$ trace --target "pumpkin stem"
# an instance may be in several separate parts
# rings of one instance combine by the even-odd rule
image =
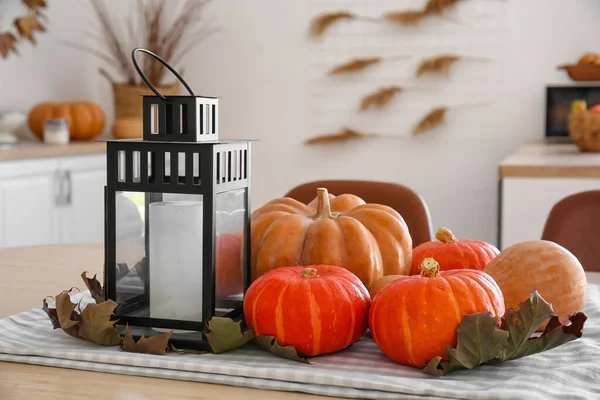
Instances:
[[[318,277],[317,270],[314,268],[306,268],[301,271],[300,276],[304,278],[314,278]]]
[[[317,206],[315,215],[312,218],[316,220],[321,219],[331,218],[335,217],[332,215],[328,191],[326,188],[317,188]]]
[[[438,262],[432,258],[424,258],[420,264],[421,276],[431,278],[438,277],[439,275],[440,266]]]
[[[437,238],[440,242],[447,243],[454,243],[458,241],[456,237],[449,229],[445,227],[440,227],[436,233],[436,240]]]

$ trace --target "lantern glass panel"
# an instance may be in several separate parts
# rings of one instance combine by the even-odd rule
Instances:
[[[215,206],[216,212],[215,228],[216,233],[215,266],[216,273],[215,286],[218,311],[222,311],[219,306],[223,307],[224,311],[241,305],[244,289],[244,245],[245,241],[244,224],[247,213],[245,205],[246,188],[217,193]]]
[[[203,207],[203,196],[186,194],[129,192],[116,192],[116,297],[122,314],[139,317],[202,322],[202,285],[203,267],[202,263]]]

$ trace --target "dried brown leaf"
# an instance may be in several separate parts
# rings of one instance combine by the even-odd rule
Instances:
[[[143,335],[136,343],[130,331],[127,323],[126,327],[126,331],[121,348],[125,351],[134,353],[138,353],[160,355],[165,355],[169,348],[168,344],[171,337],[175,330],[172,330],[163,334],[147,338]]]
[[[445,118],[448,108],[446,107],[437,107],[432,110],[425,116],[421,120],[415,127],[413,130],[413,134],[417,135],[432,129],[444,123],[445,123]]]
[[[422,60],[418,67],[416,75],[418,77],[424,74],[429,73],[448,74],[451,66],[457,61],[461,59],[461,57],[454,55],[442,55]]]
[[[331,134],[319,135],[311,138],[305,141],[305,143],[310,145],[314,144],[318,144],[342,142],[350,141],[351,140],[365,138],[372,135],[367,134],[345,127],[339,133]]]
[[[421,22],[424,18],[428,16],[428,13],[423,10],[408,10],[404,11],[391,11],[384,14],[383,18],[388,21],[404,25],[415,25]]]
[[[55,297],[56,306],[56,310],[59,324],[62,329],[67,330],[78,324],[79,319],[80,321],[80,316],[75,310],[77,304],[71,302],[70,297],[70,291],[64,291]]]
[[[62,327],[61,326],[58,317],[58,313],[56,309],[57,308],[50,308],[48,303],[47,303],[46,299],[43,299],[43,308],[42,306],[43,311],[45,311],[49,318],[52,324],[54,329],[58,329]]]
[[[13,52],[18,55],[19,54],[15,45],[17,41],[17,39],[14,35],[9,32],[4,33],[0,33],[0,54],[4,59],[11,53],[9,52]]]
[[[14,24],[19,34],[24,37],[32,43],[36,45],[36,41],[34,35],[35,31],[45,32],[46,30],[39,20],[37,15],[34,12],[24,17],[14,19]]]
[[[360,111],[364,111],[370,108],[382,108],[390,103],[396,95],[404,89],[398,86],[390,86],[381,88],[374,92],[366,96],[361,100]]]
[[[104,289],[100,283],[96,278],[96,274],[91,278],[87,278],[87,271],[84,271],[81,276],[92,297],[93,297],[97,304],[101,303],[105,301],[105,293]]]
[[[318,15],[312,22],[310,28],[310,35],[314,37],[321,36],[325,31],[328,28],[336,22],[346,19],[352,19],[356,17],[355,15],[347,11],[342,11],[338,12],[335,12]]]
[[[46,8],[47,6],[46,0],[22,0],[23,2],[29,9],[36,10],[39,8]]]
[[[370,66],[378,63],[382,61],[382,57],[373,57],[369,58],[359,58],[351,60],[345,63],[339,65],[330,70],[329,73],[331,75],[340,74],[349,72],[353,72],[363,70]]]
[[[111,346],[121,344],[121,337],[114,325],[118,321],[110,319],[117,305],[113,300],[108,300],[100,304],[96,304],[92,303],[87,305],[85,309],[81,312],[81,317],[79,333],[80,338],[100,345]]]
[[[423,11],[429,15],[440,15],[444,13],[447,9],[455,5],[459,0],[428,0],[425,6]]]

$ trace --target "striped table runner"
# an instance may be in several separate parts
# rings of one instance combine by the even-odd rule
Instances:
[[[585,312],[588,317],[582,338],[547,352],[495,366],[483,366],[470,371],[459,371],[440,378],[427,376],[417,369],[397,365],[386,358],[370,338],[365,337],[351,347],[339,353],[312,358],[310,366],[280,358],[250,345],[229,353],[218,355],[182,355],[171,352],[164,356],[125,353],[116,347],[106,348],[69,337],[60,330],[53,330],[50,322],[42,309],[35,309],[0,320],[0,361],[16,362],[121,374],[214,383],[270,390],[295,391],[328,396],[368,399],[456,398],[461,399],[600,399],[600,285],[589,285]]]

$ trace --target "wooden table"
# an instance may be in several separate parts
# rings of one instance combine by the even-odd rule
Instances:
[[[220,385],[120,375],[13,363],[0,362],[0,399],[20,400],[43,399],[47,400],[80,399],[86,398],[120,400],[169,399],[187,400],[192,399],[225,399],[229,400],[246,399],[281,399],[331,400],[336,398],[310,395],[299,393],[269,391]],[[64,290],[74,286],[84,288],[80,276],[81,272],[86,270],[93,274],[102,275],[103,256],[103,247],[99,245],[80,245],[78,246],[52,246],[28,247],[0,250],[0,294],[0,318],[41,306],[43,298],[50,295],[54,296]],[[600,283],[600,273],[588,273],[588,283]]]
[[[245,399],[286,400],[290,399],[329,400],[336,398],[289,392],[268,391],[220,385],[121,375],[12,363],[0,362],[0,399],[4,400],[61,399],[127,400],[170,399],[186,400],[197,399],[223,399],[232,400]],[[15,314],[32,308],[40,307],[45,296],[53,296],[74,286],[84,288],[80,275],[85,270],[102,276],[103,266],[103,247],[99,245],[81,245],[77,246],[49,246],[14,248],[0,250],[0,318]]]

